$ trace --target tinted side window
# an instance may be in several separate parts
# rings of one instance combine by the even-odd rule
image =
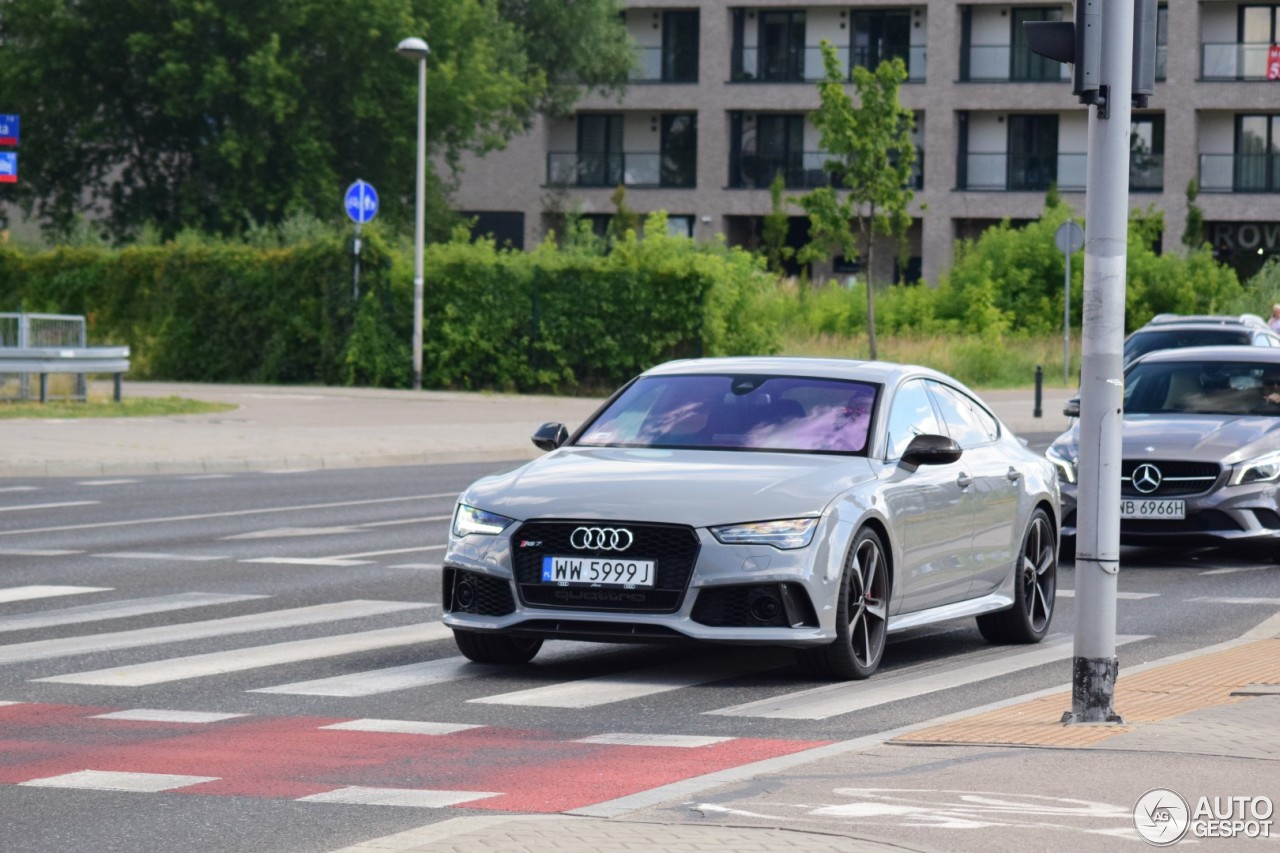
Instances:
[[[949,434],[962,448],[966,449],[994,441],[998,434],[998,426],[993,416],[970,397],[948,386],[932,381],[927,384],[933,393],[944,423]]]
[[[901,386],[895,395],[889,415],[886,448],[886,459],[891,460],[900,458],[913,437],[923,434],[942,434],[942,430],[937,420],[923,381],[918,379],[908,381]]]

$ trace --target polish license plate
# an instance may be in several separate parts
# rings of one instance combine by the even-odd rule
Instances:
[[[654,587],[655,561],[612,558],[597,558],[554,556],[544,556],[542,564],[542,582],[560,585],[590,585],[606,587],[637,588],[650,588]]]
[[[1121,499],[1121,519],[1132,519],[1183,520],[1186,514],[1184,500],[1126,499]]]

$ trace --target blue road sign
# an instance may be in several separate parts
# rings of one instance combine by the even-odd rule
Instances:
[[[379,201],[377,193],[371,185],[361,180],[357,180],[347,189],[344,199],[344,206],[349,217],[357,224],[363,224],[372,220],[377,213]]]
[[[20,134],[19,132],[20,128],[19,116],[11,114],[0,114],[0,145],[7,146],[17,146]]]
[[[17,183],[17,154],[12,152],[0,152],[0,183]]]

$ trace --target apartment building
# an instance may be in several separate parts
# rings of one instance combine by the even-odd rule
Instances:
[[[974,237],[1002,219],[1027,220],[1039,217],[1051,182],[1081,218],[1084,214],[1088,112],[1070,93],[1070,67],[1030,54],[1021,26],[1025,21],[1071,19],[1072,5],[929,1],[896,5],[879,2],[628,0],[624,20],[639,49],[634,79],[622,97],[587,94],[570,117],[543,120],[500,152],[467,160],[453,201],[456,209],[477,217],[478,228],[518,246],[533,247],[572,210],[602,225],[616,208],[610,199],[618,185],[626,186],[626,206],[640,212],[666,210],[671,228],[700,240],[722,236],[732,245],[758,245],[762,217],[772,209],[768,185],[779,170],[792,196],[830,181],[810,113],[817,108],[821,41],[833,42],[846,64],[874,67],[884,57],[901,57],[910,72],[899,98],[916,115],[917,162],[909,263],[901,269],[891,252],[877,252],[876,280],[935,282],[952,264],[955,240]],[[1172,0],[1159,6],[1156,90],[1148,108],[1132,112],[1129,204],[1165,212],[1164,249],[1180,249],[1188,205],[1186,187],[1196,179],[1206,232],[1222,259],[1248,274],[1280,249],[1280,78],[1280,6],[1227,0]],[[792,205],[791,242],[803,243],[807,222]],[[838,264],[813,269],[815,276],[846,275],[857,270]]]

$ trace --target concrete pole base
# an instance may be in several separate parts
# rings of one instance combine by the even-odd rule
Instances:
[[[1123,719],[1112,708],[1115,683],[1118,671],[1118,658],[1092,658],[1074,657],[1073,663],[1072,710],[1063,714],[1062,720],[1064,724],[1098,723],[1113,724],[1123,724]]]

